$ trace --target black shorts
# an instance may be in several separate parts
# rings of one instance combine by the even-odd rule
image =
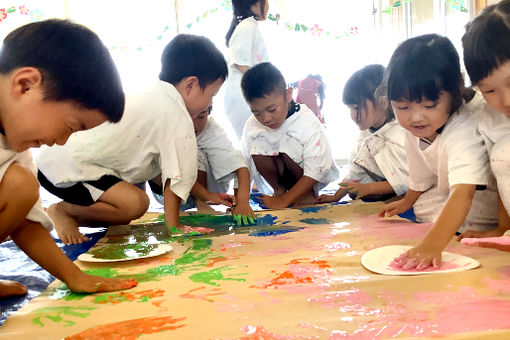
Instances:
[[[40,185],[54,195],[69,203],[82,206],[89,206],[95,203],[95,201],[90,192],[84,184],[85,183],[102,191],[106,191],[116,184],[122,181],[120,178],[110,175],[106,175],[95,181],[91,181],[79,182],[69,187],[61,188],[57,187],[47,179],[45,175],[39,170],[37,175]]]

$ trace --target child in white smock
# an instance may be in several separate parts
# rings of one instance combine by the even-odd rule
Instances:
[[[285,80],[279,70],[270,63],[261,63],[248,70],[243,77],[242,82],[243,93],[253,114],[246,123],[241,142],[241,149],[249,165],[250,173],[256,184],[259,191],[265,194],[262,198],[263,205],[269,208],[285,208],[293,204],[314,204],[319,190],[330,182],[338,178],[338,173],[324,128],[312,111],[305,106],[295,103],[292,98],[292,88],[286,88]]]
[[[356,145],[349,159],[349,172],[343,180],[338,191],[333,195],[322,195],[317,199],[318,203],[338,201],[347,194],[357,198],[366,198],[372,200],[387,199],[405,194],[408,188],[408,168],[405,150],[405,131],[394,118],[394,115],[388,102],[386,88],[382,83],[384,69],[383,65],[373,64],[356,71],[348,80],[344,88],[343,101],[350,109],[352,119],[358,126],[361,131]]]
[[[458,230],[495,228],[497,221],[497,194],[490,181],[490,168],[486,148],[477,127],[484,102],[482,97],[463,87],[458,54],[448,38],[430,34],[409,39],[401,44],[394,53],[387,68],[388,97],[399,122],[406,130],[406,150],[409,166],[409,190],[402,200],[387,204],[381,209],[380,216],[404,212],[413,206],[418,221],[433,222],[432,228],[418,245],[395,259],[396,265],[406,269],[423,269],[429,266],[440,267],[441,253]]]

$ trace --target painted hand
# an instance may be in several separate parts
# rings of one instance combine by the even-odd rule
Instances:
[[[236,200],[235,196],[224,193],[211,193],[211,194],[208,198],[209,201],[214,204],[220,204],[225,205],[229,207],[231,207],[235,204]]]
[[[501,251],[510,252],[510,237],[506,236],[498,237],[498,239],[501,239],[501,242],[489,242],[481,240],[481,242],[476,242],[472,245],[474,245],[485,248],[491,248],[496,249]]]
[[[372,193],[372,192],[369,191],[369,187],[368,183],[350,182],[343,182],[339,184],[342,189],[346,191],[345,192],[353,195],[355,199],[359,199]]]
[[[232,212],[233,217],[237,224],[238,225],[248,225],[255,224],[255,215],[251,207],[248,202],[243,202],[239,203],[233,207]]]
[[[419,270],[424,269],[430,266],[435,268],[439,268],[441,261],[441,251],[436,250],[432,247],[427,247],[422,245],[418,245],[418,246],[411,249],[394,259],[395,265],[405,270],[410,270],[415,268]]]

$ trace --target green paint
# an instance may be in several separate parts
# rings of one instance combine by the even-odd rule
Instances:
[[[87,274],[92,275],[99,276],[105,278],[113,278],[117,276],[118,272],[118,271],[109,267],[105,267],[101,268],[95,268],[88,270],[84,270],[83,272]]]
[[[194,239],[192,240],[193,244],[191,248],[193,250],[201,250],[208,249],[211,247],[212,243],[212,239]]]
[[[93,304],[94,303],[100,304],[101,303],[105,303],[105,301],[109,301],[113,298],[115,298],[115,301],[118,302],[123,302],[127,301],[127,297],[124,295],[120,295],[117,293],[106,293],[108,294],[103,294],[94,296]]]
[[[218,268],[205,272],[201,272],[193,274],[189,277],[192,281],[217,286],[219,286],[219,284],[213,281],[228,281],[226,280],[244,282],[247,280],[244,278],[225,277],[223,274],[224,271],[235,269],[237,267],[229,267],[225,266]],[[243,275],[247,275],[247,273],[239,273],[234,275],[236,276]]]
[[[149,255],[149,253],[157,248],[160,244],[150,244],[143,242],[141,243],[132,244],[126,243],[112,244],[99,247],[93,249],[88,252],[90,254],[95,258],[102,259],[120,259],[137,258]]]
[[[97,307],[77,306],[59,306],[55,307],[44,307],[31,312],[38,315],[38,316],[32,319],[32,324],[42,327],[46,326],[45,325],[42,320],[45,318],[53,322],[58,323],[63,323],[64,327],[68,327],[74,325],[75,323],[74,321],[64,318],[64,316],[71,317],[75,317],[84,318],[90,315],[91,311],[97,309]]]

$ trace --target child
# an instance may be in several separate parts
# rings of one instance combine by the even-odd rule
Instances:
[[[482,13],[466,26],[466,32],[462,39],[464,52],[464,61],[473,86],[477,86],[486,102],[478,128],[483,137],[490,156],[491,167],[497,181],[499,210],[498,227],[490,231],[468,231],[459,237],[483,237],[500,236],[510,228],[510,172],[510,159],[507,148],[510,144],[510,0],[504,0],[495,5],[487,7]]]
[[[405,152],[405,130],[395,121],[393,113],[387,99],[386,87],[382,83],[384,69],[383,65],[373,64],[364,67],[353,74],[348,80],[344,88],[343,101],[350,109],[352,120],[357,124],[361,131],[358,139],[358,144],[353,151],[349,160],[349,172],[342,182],[338,191],[333,195],[321,195],[318,199],[318,203],[338,201],[348,193],[357,198],[367,197],[373,199],[382,199],[405,194],[408,188],[408,173],[407,158]]]
[[[230,56],[229,65],[230,73],[226,83],[224,103],[225,103],[225,111],[239,140],[240,139],[247,119],[251,116],[251,112],[244,99],[241,90],[241,78],[246,71],[251,67],[261,62],[265,62],[269,60],[264,41],[258,26],[258,21],[262,21],[266,20],[268,12],[268,0],[232,0],[233,12],[233,18],[229,29],[226,35],[226,44],[230,49]]]
[[[398,121],[406,130],[406,150],[409,167],[410,188],[403,199],[386,205],[380,211],[380,216],[390,216],[406,211],[414,205],[414,210],[418,220],[424,222],[434,222],[433,227],[418,245],[395,259],[396,265],[406,269],[422,269],[432,265],[437,268],[440,264],[442,251],[461,226],[480,229],[494,227],[497,220],[497,193],[489,186],[490,170],[486,149],[482,138],[476,131],[479,115],[483,108],[483,98],[464,89],[457,52],[449,39],[433,34],[412,38],[402,43],[393,54],[387,69],[388,96]],[[424,199],[425,208],[419,208],[417,200],[428,196],[429,200]]]
[[[299,81],[297,87],[298,89],[296,97],[296,102],[298,103],[307,105],[317,117],[322,124],[325,124],[324,118],[321,112],[323,104],[325,97],[325,87],[322,78],[319,74],[315,75],[309,74],[306,78]]]
[[[207,38],[190,35],[178,35],[164,48],[159,82],[144,94],[128,97],[123,119],[116,125],[106,124],[88,132],[84,132],[73,135],[66,146],[46,149],[38,157],[39,179],[45,189],[65,200],[49,207],[48,212],[55,222],[58,235],[64,243],[80,243],[87,239],[79,233],[78,220],[98,221],[116,224],[126,224],[144,214],[149,206],[149,197],[136,185],[161,175],[165,199],[164,207],[168,227],[179,227],[179,207],[181,199],[185,201],[196,179],[197,148],[192,119],[207,112],[213,96],[217,93],[227,75],[227,65],[220,51]]]
[[[254,222],[254,213],[249,204],[250,182],[250,175],[240,151],[233,148],[232,144],[224,130],[210,115],[212,108],[210,106],[208,112],[200,114],[193,118],[193,122],[198,148],[198,169],[197,180],[191,191],[190,198],[194,198],[199,201],[191,202],[185,206],[199,205],[200,201],[208,201],[232,207],[232,213],[238,224],[247,224]],[[153,180],[149,182],[157,200],[162,203],[164,197],[156,193],[161,191]],[[232,179],[236,179],[235,197],[225,194],[228,190]]]
[[[62,20],[48,20],[23,26],[10,33],[4,40],[0,53],[0,242],[9,237],[31,258],[50,273],[64,282],[72,291],[79,292],[112,291],[136,286],[136,281],[109,279],[85,274],[58,248],[45,227],[51,230],[52,223],[44,211],[39,194],[39,185],[35,176],[36,168],[28,148],[42,145],[64,144],[72,132],[92,128],[106,121],[115,122],[120,121],[124,105],[124,96],[118,73],[108,51],[96,35],[85,27]],[[0,279],[0,298],[26,294],[27,289],[23,284]]]
[[[259,191],[265,194],[262,198],[263,204],[269,208],[286,208],[293,204],[313,204],[319,189],[338,177],[338,173],[324,128],[306,105],[297,104],[292,99],[292,87],[286,89],[286,82],[279,70],[270,63],[261,63],[248,70],[243,77],[241,85],[246,100],[253,114],[248,120],[245,126],[242,138],[242,151],[249,164],[250,173],[254,179]]]

